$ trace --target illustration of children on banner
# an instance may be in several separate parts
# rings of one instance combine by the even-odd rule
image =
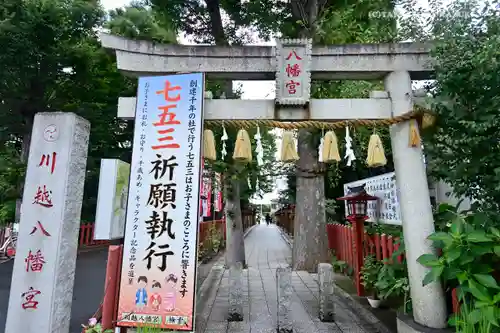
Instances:
[[[158,281],[153,281],[151,288],[152,294],[150,298],[150,302],[151,308],[155,311],[159,311],[161,303],[162,303],[162,299],[160,295],[161,285]]]
[[[139,276],[137,282],[139,287],[136,293],[136,298],[135,303],[136,307],[140,308],[141,309],[147,306],[148,296],[146,289],[148,281],[146,276]]]
[[[167,291],[166,293],[165,302],[165,311],[170,312],[174,311],[176,302],[176,295],[177,291],[176,286],[178,278],[175,274],[169,274],[169,276],[165,278]]]

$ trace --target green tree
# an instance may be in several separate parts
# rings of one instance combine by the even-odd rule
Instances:
[[[114,9],[109,12],[109,19],[104,26],[113,34],[122,36],[133,39],[141,40],[150,40],[161,43],[173,44],[177,44],[177,34],[174,26],[167,21],[162,20],[162,17],[154,10],[136,2],[127,7]]]
[[[173,1],[161,0],[146,0],[145,3],[152,6],[155,11],[162,16],[164,21],[171,21],[177,31],[183,32],[194,41],[198,43],[210,43],[218,45],[241,44],[254,42],[254,33],[257,32],[260,39],[269,40],[271,35],[279,31],[282,23],[288,16],[288,4],[279,1],[265,0],[236,1],[232,0],[208,0],[203,2],[196,0]],[[223,23],[222,11],[227,15]]]
[[[371,133],[364,129],[358,129],[362,136],[356,136],[355,149],[358,160],[352,169],[344,167],[343,163],[338,165],[326,166],[318,162],[317,149],[322,132],[318,131],[299,130],[298,138],[299,154],[298,169],[314,171],[317,177],[291,176],[288,181],[289,186],[296,182],[296,202],[295,215],[293,261],[294,269],[316,270],[318,262],[329,260],[326,234],[325,197],[325,191],[333,192],[334,197],[338,196],[345,178],[339,177],[339,171],[346,171],[348,175],[354,174],[359,177],[360,173],[367,173],[362,156],[367,156],[359,152],[366,149],[367,138]],[[316,44],[335,44],[390,41],[395,37],[395,21],[390,19],[372,20],[369,15],[371,10],[386,11],[393,9],[392,1],[377,1],[347,2],[341,3],[296,1],[291,4],[292,17],[283,28],[282,33],[288,37],[311,37]],[[329,81],[327,82],[313,82],[312,96],[316,98],[358,98],[365,97],[381,82]],[[343,137],[343,131],[337,131],[337,137]],[[289,194],[294,194],[293,189],[289,189]],[[388,130],[379,130],[383,133]]]
[[[31,0],[13,1],[7,0],[0,3],[0,44],[3,48],[0,58],[2,65],[0,69],[0,148],[2,163],[0,174],[1,201],[0,208],[0,222],[10,222],[14,220],[15,199],[21,196],[24,178],[23,174],[28,155],[34,115],[39,112],[62,111],[73,111],[91,122],[90,145],[82,216],[84,220],[92,221],[95,213],[100,157],[130,159],[130,147],[131,127],[125,122],[116,118],[116,103],[118,96],[134,93],[134,83],[124,78],[116,69],[114,57],[101,49],[97,36],[97,29],[101,27],[105,16],[97,1],[69,0]]]
[[[136,81],[125,78],[117,71],[114,56],[101,49],[97,39],[93,39],[88,54],[82,54],[80,61],[73,64],[73,77],[61,83],[58,88],[59,98],[55,104],[56,109],[78,114],[90,121],[91,129],[85,184],[84,201],[82,211],[82,220],[90,222],[94,221],[96,210],[101,158],[116,158],[130,163],[131,157],[131,140],[133,136],[133,124],[116,117],[118,96],[134,96],[136,89]]]
[[[18,193],[18,186],[24,179],[24,169],[23,165],[20,161],[19,151],[14,148],[12,143],[8,143],[0,149],[0,160],[2,161],[0,164],[0,225],[13,222],[14,220],[17,199],[19,198]]]
[[[206,0],[206,6],[197,1],[171,2],[160,0],[150,0],[150,4],[167,17],[180,18],[175,25],[179,31],[184,31],[198,41],[225,45],[250,41],[244,34],[235,35],[236,31],[252,28],[258,32],[260,38],[266,39],[273,33],[280,33],[289,37],[311,35],[317,43],[337,30],[334,29],[349,23],[349,31],[341,36],[337,36],[336,42],[360,41],[359,36],[387,35],[387,24],[369,22],[369,8],[392,8],[391,2],[376,2],[376,7],[366,0],[363,5],[364,14],[355,8],[356,2],[348,3],[343,6],[324,1],[319,4],[322,10],[318,16],[319,8],[313,8],[304,1],[294,1],[289,3],[261,1],[249,1],[244,3],[229,1]],[[326,239],[324,235],[324,205],[316,203],[316,191],[323,192],[324,185],[323,176],[300,180],[300,202],[306,203],[300,206],[306,210],[297,215],[297,221],[310,231],[301,234],[302,242],[296,236],[294,253],[304,253],[300,264],[293,266],[298,269],[314,270],[318,260],[326,259]],[[311,137],[308,131],[302,131],[298,141],[303,142],[300,154],[299,169],[322,169],[317,163],[316,146],[318,139],[314,140],[313,148],[307,143]],[[338,17],[337,10],[343,7],[350,11],[351,16]],[[229,21],[222,26],[221,9],[228,13]],[[319,197],[323,197],[324,193],[319,193]],[[223,92],[228,92],[227,85]],[[321,243],[316,240],[321,237]],[[354,17],[361,13],[360,17]],[[324,29],[318,29],[322,25]],[[307,159],[309,163],[304,164]]]
[[[17,1],[7,0],[0,3],[0,44],[3,48],[0,58],[2,65],[0,69],[0,95],[3,102],[0,106],[0,123],[3,127],[0,138],[2,143],[13,140],[21,151],[21,161],[27,161],[34,115],[38,112],[53,110],[53,103],[58,98],[57,93],[60,82],[67,80],[71,75],[66,69],[73,67],[75,59],[82,53],[88,53],[88,44],[84,42],[95,35],[94,28],[100,24],[103,12],[93,1],[27,0]]]
[[[457,195],[465,195],[477,201],[481,208],[497,212],[500,208],[500,148],[498,136],[500,123],[500,100],[498,94],[500,83],[500,54],[498,50],[500,46],[500,18],[497,10],[490,5],[480,5],[474,1],[454,3],[434,16],[428,29],[434,38],[435,44],[432,53],[436,76],[436,80],[429,88],[433,98],[432,111],[437,115],[437,126],[426,134],[424,144],[426,156],[429,160],[429,168],[433,176],[450,184]]]
[[[239,5],[235,2],[206,1],[206,6],[197,1],[161,1],[151,0],[134,4],[128,11],[114,11],[111,15],[113,21],[107,25],[111,32],[131,38],[153,40],[163,42],[175,42],[167,39],[159,40],[150,32],[172,29],[186,34],[196,42],[206,42],[224,45],[244,42],[245,38],[235,32],[241,27],[247,27],[254,22],[258,22],[258,16],[251,17],[247,5]],[[245,167],[232,163],[232,150],[237,130],[227,127],[229,138],[227,144],[228,156],[224,162],[220,161],[213,166],[216,171],[223,172],[226,183],[227,206],[228,216],[231,220],[228,225],[232,226],[231,239],[228,249],[233,262],[245,262],[245,258],[241,214],[241,204],[247,205],[249,197],[254,194],[257,179],[262,190],[265,191],[270,187],[271,177],[259,175],[255,161]],[[215,99],[224,95],[228,98],[237,98],[238,92],[233,91],[231,81],[209,80],[206,84],[206,89],[214,93]],[[261,132],[264,149],[264,158],[266,162],[262,169],[266,170],[273,166],[269,159],[274,159],[274,139],[267,129],[262,128]],[[232,22],[223,25],[221,14],[223,8],[229,15]],[[222,135],[221,128],[213,128],[217,139]],[[148,20],[143,18],[145,10],[152,17]],[[115,13],[119,13],[119,20],[114,17]],[[247,179],[252,181],[249,189]],[[250,134],[251,138],[255,129],[251,129]],[[151,8],[146,10],[144,6]]]

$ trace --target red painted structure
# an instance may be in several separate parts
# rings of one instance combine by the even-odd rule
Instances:
[[[362,186],[349,189],[349,194],[345,196],[337,198],[337,200],[347,202],[347,212],[348,210],[347,220],[351,222],[354,235],[354,242],[351,243],[354,254],[354,266],[355,277],[354,275],[356,289],[358,295],[364,295],[364,287],[361,278],[361,272],[364,262],[364,222],[368,219],[367,210],[368,202],[377,200],[378,198],[367,193],[364,185]]]
[[[111,329],[115,327],[113,323],[117,321],[118,305],[119,281],[121,273],[121,269],[123,246],[119,245],[120,246],[110,246],[108,252],[108,257],[106,271],[106,276],[104,296],[102,304],[102,318],[101,322],[103,329]]]
[[[94,232],[94,223],[88,223],[80,225],[79,240],[79,247],[105,246],[110,244],[110,242],[106,240],[93,240]],[[223,233],[225,240],[226,238],[225,220],[215,220],[215,221],[207,222],[200,223],[199,234],[199,243],[202,243],[209,235],[209,231],[212,225],[215,224],[219,232]]]
[[[327,229],[329,245],[330,249],[335,251],[335,254],[338,260],[345,261],[350,267],[354,267],[355,261],[354,249],[352,245],[354,243],[355,233],[352,227],[340,224],[328,224]],[[378,234],[368,235],[365,231],[364,235],[363,246],[363,258],[369,255],[374,255],[379,260],[390,259],[393,253],[399,249],[399,245],[398,242],[399,238],[384,234]],[[452,306],[453,313],[458,313],[460,307],[459,302],[455,288],[451,291]],[[402,262],[404,253],[397,257],[399,262]]]
[[[107,262],[105,287],[103,301],[92,317],[97,319],[102,325],[103,329],[110,329],[114,328],[117,319],[119,284],[118,282],[121,274],[121,267],[123,248],[122,244],[115,246],[109,246],[108,253],[108,258]],[[85,224],[80,227],[79,242],[80,246],[93,246],[105,244],[108,241],[93,241],[93,233],[94,229],[93,224]],[[212,225],[215,224],[218,231],[223,232],[225,240],[226,239],[225,224],[225,220],[217,220],[210,222],[204,222],[199,224],[199,234],[198,243],[200,244],[210,236],[209,232]],[[255,219],[244,215],[244,222],[254,223]],[[127,331],[124,327],[123,331]]]
[[[396,244],[398,239],[397,237],[390,236],[383,234],[377,234],[369,235],[364,231],[361,236],[363,240],[360,246],[361,249],[360,258],[356,255],[354,244],[356,239],[356,228],[340,224],[328,224],[327,229],[329,245],[330,249],[335,251],[335,254],[338,260],[344,261],[351,267],[355,268],[355,272],[359,275],[362,264],[358,270],[357,267],[359,260],[363,261],[366,256],[373,255],[379,260],[390,259],[393,253],[398,250],[400,244]],[[358,289],[358,295],[363,296],[364,295],[363,291]],[[401,263],[403,259],[403,254],[397,258]]]
[[[226,239],[226,233],[225,220],[213,220],[215,221],[207,222],[203,222],[199,224],[199,229],[198,244],[203,244],[203,243],[206,239],[210,237],[210,229],[212,229],[214,224],[216,229],[219,233],[223,234],[224,239]]]
[[[79,245],[80,247],[85,246],[85,247],[109,245],[111,241],[103,240],[94,240],[94,236],[95,224],[91,223],[87,223],[85,224],[81,224],[80,226],[79,237]]]
[[[86,247],[105,246],[110,244],[110,241],[104,240],[94,240],[94,231],[95,225],[92,223],[85,223],[80,225],[78,244],[79,244],[79,247]],[[226,238],[225,220],[215,220],[213,221],[200,223],[199,234],[199,243],[203,243],[209,236],[209,231],[212,225],[215,224],[219,232],[223,233],[225,240]],[[249,225],[245,227],[255,224],[255,218],[252,218],[252,216],[245,215],[243,217],[245,226],[247,224]],[[5,240],[5,225],[0,228],[0,245],[2,245]]]
[[[355,259],[354,250],[352,246],[355,238],[355,233],[354,228],[346,225],[338,224],[328,224],[327,229],[329,245],[329,248],[335,251],[335,254],[338,260],[345,261],[349,266],[354,267],[355,263]],[[363,252],[363,258],[369,255],[374,255],[379,260],[390,259],[393,253],[398,250],[400,244],[396,244],[399,238],[384,234],[377,234],[369,235],[365,232],[362,246]],[[403,258],[403,254],[397,258],[401,262]]]

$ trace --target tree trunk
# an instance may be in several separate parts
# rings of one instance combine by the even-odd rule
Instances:
[[[246,267],[244,236],[242,221],[242,217],[240,201],[240,187],[239,180],[231,180],[230,183],[226,182],[225,190],[226,198],[226,203],[225,207],[226,213],[226,228],[227,232],[226,251],[226,266],[229,267],[236,265],[239,261],[243,267]]]
[[[328,239],[326,231],[325,198],[324,174],[320,172],[317,147],[313,143],[313,134],[306,129],[301,129],[298,136],[298,153],[300,158],[298,162],[296,204],[295,211],[292,265],[294,270],[304,270],[315,273],[320,262],[329,262],[328,249]],[[301,29],[300,38],[311,38],[314,33],[315,23],[318,12],[318,4],[317,0],[304,1],[296,0],[291,2],[292,8],[292,13],[297,20],[307,20],[309,29]]]
[[[24,131],[22,140],[21,147],[20,161],[27,166],[29,156],[29,152],[31,143],[33,126],[34,120],[34,113],[29,112],[24,114]],[[23,179],[18,185],[19,198],[16,203],[15,218],[15,223],[20,221],[21,208],[23,192],[24,191],[25,179]]]
[[[27,122],[25,130],[25,132],[23,135],[20,158],[21,162],[25,164],[28,162],[29,152],[31,141],[32,132],[33,120],[31,119],[28,125],[28,120],[25,122]]]
[[[210,27],[211,33],[216,45],[226,45],[228,44],[226,36],[223,27],[222,19],[220,11],[220,5],[219,0],[207,0],[206,3],[210,18]]]
[[[292,261],[294,270],[305,270],[311,272],[316,272],[319,263],[329,261],[328,256],[328,241],[326,229],[324,178],[323,173],[315,173],[320,172],[318,164],[318,155],[316,147],[311,146],[313,134],[306,129],[299,130],[298,141],[298,153],[301,159],[298,161],[297,182],[297,189],[295,213],[293,248]]]
[[[242,263],[243,267],[246,267],[244,241],[244,237],[240,200],[240,189],[238,181],[231,180],[229,188],[225,185],[226,201],[226,266],[230,267],[238,262]],[[207,0],[206,2],[208,11],[210,16],[210,29],[216,45],[229,45],[228,40],[224,30],[221,16],[219,0]],[[223,82],[222,89],[227,99],[231,99],[233,96],[232,83],[231,79]]]

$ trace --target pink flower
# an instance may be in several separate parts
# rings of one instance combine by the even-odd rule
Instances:
[[[97,319],[95,318],[90,318],[88,322],[88,326],[91,327],[95,326],[97,323]]]

